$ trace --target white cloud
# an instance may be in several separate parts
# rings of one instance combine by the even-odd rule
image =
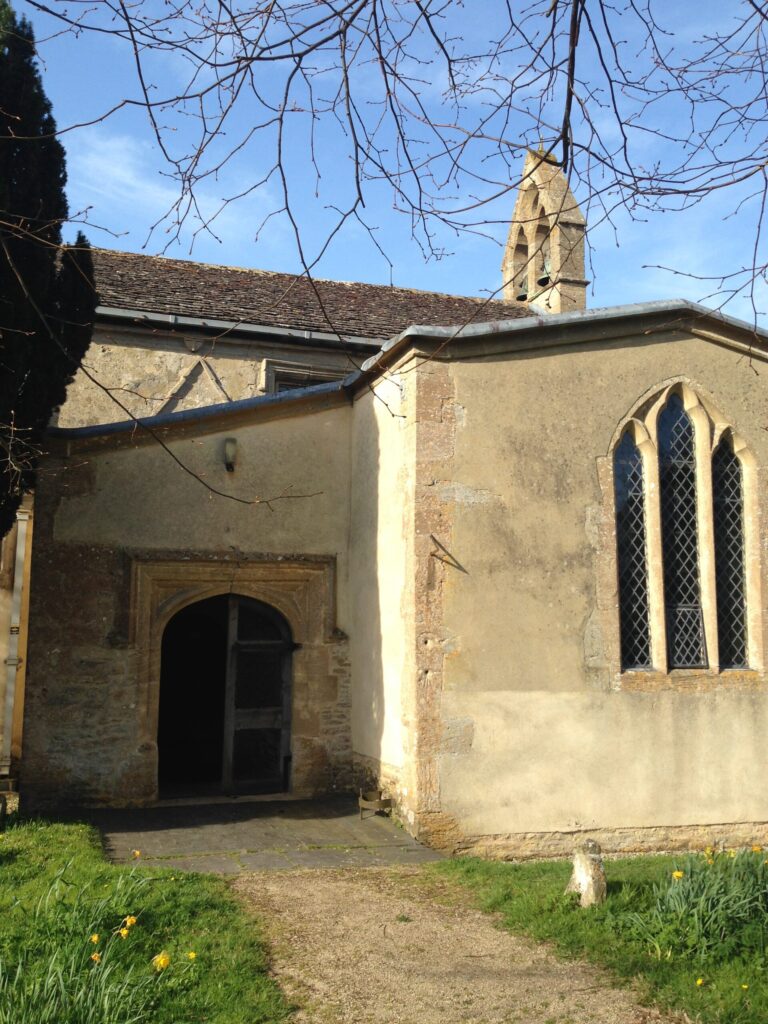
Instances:
[[[93,244],[136,250],[145,247],[151,252],[163,252],[170,241],[169,255],[192,255],[197,259],[253,265],[258,253],[262,259],[283,257],[291,240],[283,227],[274,219],[257,250],[253,239],[263,219],[277,204],[270,186],[263,186],[249,195],[222,209],[222,197],[242,189],[242,182],[234,186],[231,180],[218,180],[215,185],[203,184],[194,191],[198,210],[190,209],[177,241],[173,241],[176,215],[173,211],[180,194],[175,181],[162,173],[157,147],[135,135],[113,131],[106,125],[74,131],[67,139],[69,204],[73,217],[86,212],[87,224],[85,229]],[[207,218],[213,218],[211,225],[213,234],[202,231],[195,236]],[[158,222],[158,226],[150,237],[150,228]]]

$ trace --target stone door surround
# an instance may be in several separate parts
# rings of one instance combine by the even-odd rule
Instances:
[[[156,753],[158,722],[162,636],[166,625],[175,614],[189,605],[206,598],[231,593],[253,598],[276,608],[290,624],[296,648],[293,657],[293,704],[306,708],[314,703],[312,694],[325,688],[315,686],[316,677],[325,670],[330,648],[335,647],[335,559],[328,557],[310,557],[303,559],[237,562],[229,560],[133,560],[129,638],[138,655],[138,712],[145,740]],[[323,788],[323,779],[313,777],[318,758],[301,755],[308,748],[306,743],[294,744],[292,792],[314,792]],[[320,736],[309,735],[311,726],[301,738],[314,746],[322,741]]]

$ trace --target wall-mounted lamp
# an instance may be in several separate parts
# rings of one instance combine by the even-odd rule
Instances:
[[[226,471],[230,473],[234,472],[237,455],[237,438],[227,438],[224,443],[224,460]]]

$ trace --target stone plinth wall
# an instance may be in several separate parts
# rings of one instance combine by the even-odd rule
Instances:
[[[764,846],[768,843],[768,822],[681,826],[661,826],[650,828],[624,828],[575,831],[515,833],[484,836],[465,836],[456,841],[446,843],[441,847],[457,855],[469,855],[498,860],[519,860],[570,857],[575,849],[587,839],[597,840],[604,854],[624,855],[664,852],[700,852],[709,846],[725,849],[738,849],[756,844]]]

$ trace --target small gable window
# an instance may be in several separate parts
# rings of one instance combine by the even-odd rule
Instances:
[[[749,543],[756,562],[754,531],[747,531],[745,466],[755,466],[744,444],[683,385],[675,385],[651,400],[628,422],[612,454],[621,662],[622,671],[649,669],[665,672],[677,669],[726,670],[750,667],[750,599],[747,574]]]

